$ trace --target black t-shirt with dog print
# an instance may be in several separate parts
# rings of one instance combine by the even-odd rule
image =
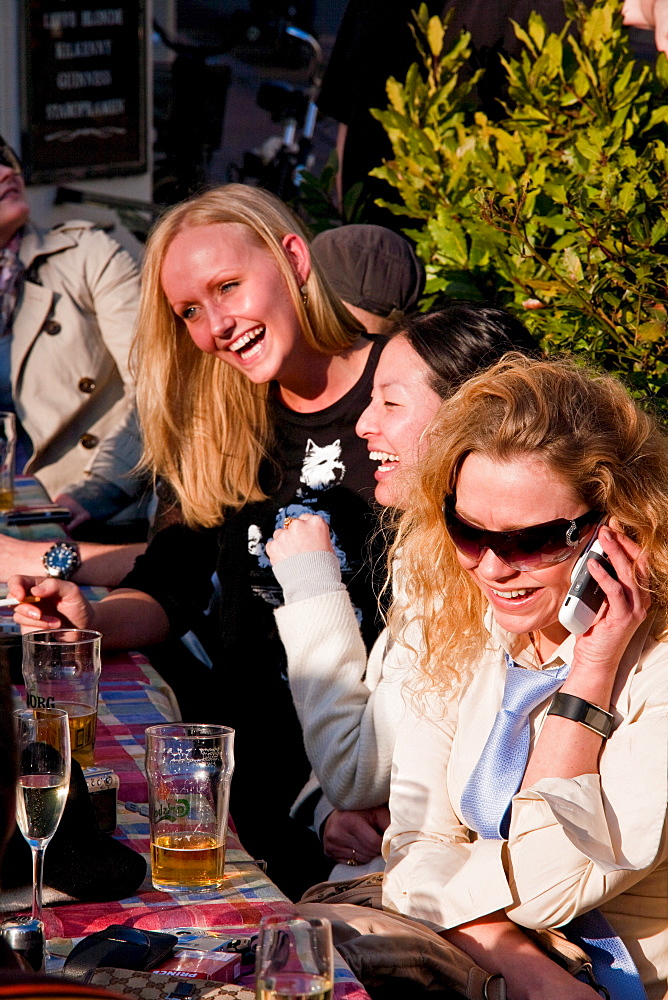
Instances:
[[[161,530],[121,585],[149,593],[165,608],[174,636],[184,637],[187,648],[210,667],[197,709],[201,720],[234,726],[236,767],[232,788],[232,815],[247,850],[270,861],[269,875],[282,885],[281,870],[295,864],[305,867],[305,848],[288,816],[290,807],[311,772],[288,685],[285,654],[274,620],[273,609],[282,603],[282,593],[265,552],[265,544],[286,517],[306,512],[320,514],[330,525],[333,543],[368,647],[373,643],[380,627],[371,568],[378,560],[371,547],[377,528],[377,513],[373,501],[375,464],[370,461],[366,443],[355,435],[356,421],[369,402],[377,361],[385,341],[375,337],[363,374],[353,388],[337,402],[318,413],[298,414],[275,400],[276,461],[263,470],[263,484],[270,499],[247,505],[218,528],[198,531],[176,524]],[[190,675],[185,651],[181,684],[199,675],[194,665]]]

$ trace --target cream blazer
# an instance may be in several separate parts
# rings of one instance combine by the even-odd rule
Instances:
[[[668,994],[668,644],[649,637],[650,621],[643,623],[624,652],[612,701],[615,729],[602,748],[599,772],[569,779],[545,778],[515,795],[508,841],[482,840],[466,827],[460,808],[461,794],[481,753],[502,700],[505,681],[504,649],[512,655],[514,637],[500,630],[489,615],[490,644],[465,692],[448,704],[434,696],[410,701],[400,726],[395,747],[390,798],[391,824],[386,832],[383,852],[387,862],[383,898],[385,907],[428,921],[438,929],[453,927],[503,908],[517,924],[531,928],[557,927],[598,906],[627,945],[637,965],[650,1000],[663,1000]],[[571,661],[574,638],[569,636],[545,667]],[[530,716],[532,739],[540,732],[551,698]]]
[[[139,295],[139,274],[135,262],[114,240],[88,222],[76,220],[44,232],[29,225],[21,242],[20,257],[27,271],[13,320],[11,355],[11,383],[16,412],[33,443],[34,452],[24,471],[39,478],[52,498],[95,473],[101,445],[118,429],[134,401],[134,386],[127,366]],[[107,456],[103,479],[114,481],[113,461]],[[127,457],[120,473],[127,471]]]

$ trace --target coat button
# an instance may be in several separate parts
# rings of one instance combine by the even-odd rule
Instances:
[[[60,332],[62,328],[60,323],[55,320],[48,320],[45,324],[43,328],[46,333],[51,336],[56,335]]]
[[[93,392],[96,388],[96,382],[91,378],[85,377],[79,380],[78,386],[79,390],[84,393],[89,394]]]
[[[83,447],[87,449],[92,449],[96,447],[99,442],[99,438],[95,435],[87,433],[80,437],[80,442]]]

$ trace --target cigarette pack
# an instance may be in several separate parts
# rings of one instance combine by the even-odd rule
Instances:
[[[176,953],[152,970],[153,973],[163,973],[186,979],[207,979],[219,982],[228,983],[234,982],[241,976],[241,955],[237,953],[218,951],[202,951],[182,950],[177,948]]]

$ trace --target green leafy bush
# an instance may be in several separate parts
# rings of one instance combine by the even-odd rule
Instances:
[[[514,312],[539,336],[545,349],[584,352],[590,360],[626,374],[641,395],[668,396],[668,354],[666,345],[668,250],[668,63],[662,54],[654,67],[634,61],[621,17],[621,0],[595,0],[590,9],[578,0],[563,0],[570,24],[559,34],[549,33],[542,18],[532,13],[526,30],[515,24],[515,32],[523,46],[520,58],[504,61],[508,87],[502,120],[494,121],[474,107],[476,77],[462,72],[470,55],[470,36],[464,31],[451,49],[444,50],[444,21],[430,16],[424,4],[415,15],[415,35],[421,63],[412,65],[404,83],[388,80],[389,110],[374,112],[390,136],[394,158],[373,172],[397,190],[402,204],[383,204],[417,221],[409,233],[428,269],[427,295],[492,299]]]

